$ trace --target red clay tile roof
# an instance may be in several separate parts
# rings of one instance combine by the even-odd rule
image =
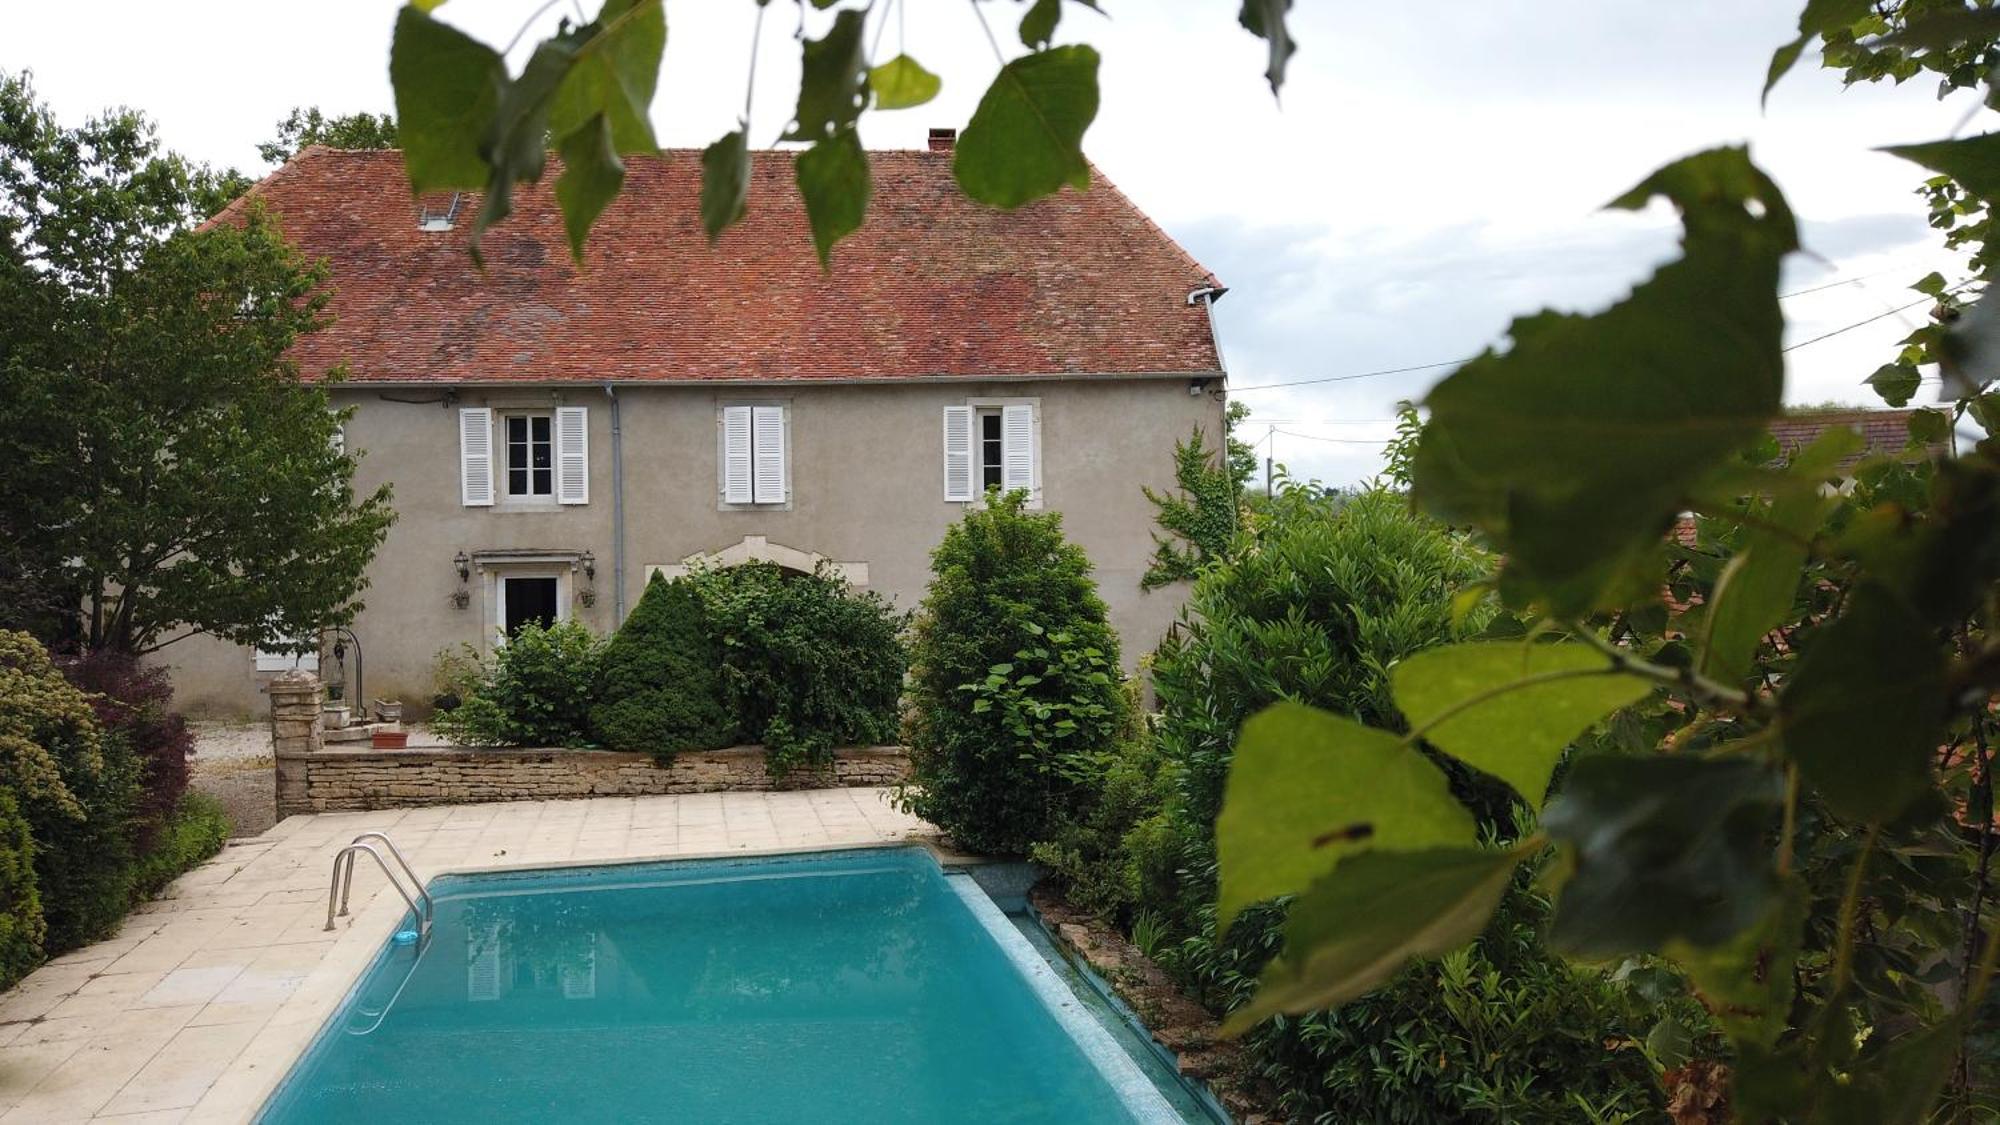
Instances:
[[[1859,430],[1865,442],[1862,451],[1843,460],[1839,468],[1847,471],[1866,456],[1900,453],[1908,441],[1908,420],[1915,410],[1901,409],[1870,410],[1857,408],[1850,410],[1825,410],[1803,411],[1782,416],[1771,423],[1769,430],[1787,456],[1808,444],[1825,430],[1837,426]],[[1945,453],[1945,445],[1934,443],[1927,451],[1932,455]]]
[[[334,324],[300,343],[294,354],[308,378],[343,362],[356,382],[435,383],[765,380],[1054,375],[1216,374],[1221,371],[1204,308],[1187,304],[1188,292],[1218,282],[1098,173],[1089,192],[1068,191],[1008,213],[974,204],[955,189],[948,151],[871,152],[874,192],[863,231],[836,247],[830,273],[817,266],[788,151],[755,152],[747,218],[710,247],[698,225],[699,158],[691,150],[630,159],[625,190],[592,230],[583,272],[573,269],[550,188],[559,169],[517,192],[515,215],[484,238],[485,275],[472,265],[465,246],[476,196],[461,201],[456,230],[421,232],[399,152],[333,150],[314,146],[252,189],[295,244],[330,263]]]

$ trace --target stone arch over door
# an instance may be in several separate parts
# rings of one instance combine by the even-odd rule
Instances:
[[[834,575],[859,588],[869,585],[869,567],[866,561],[835,561],[822,554],[771,542],[764,536],[752,535],[717,551],[686,556],[679,564],[653,564],[646,568],[647,579],[657,572],[671,579],[685,576],[694,567],[727,568],[754,562],[770,563],[802,573],[812,573],[823,564]]]

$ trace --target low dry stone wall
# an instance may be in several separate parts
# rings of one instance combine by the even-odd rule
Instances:
[[[659,766],[650,755],[601,751],[526,749],[287,750],[281,742],[277,755],[279,817],[320,811],[367,810],[422,805],[615,796],[643,796],[711,792],[884,786],[907,778],[908,758],[900,746],[839,749],[830,765],[814,770],[799,769],[775,779],[767,771],[762,746],[680,754],[668,766]]]

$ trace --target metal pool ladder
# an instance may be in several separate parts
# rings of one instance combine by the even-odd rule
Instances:
[[[389,882],[403,898],[418,921],[420,942],[428,940],[435,912],[434,903],[423,883],[391,840],[382,832],[372,831],[359,834],[336,854],[333,865],[325,930],[334,930],[334,917],[347,915],[356,853],[365,853],[373,857]],[[386,847],[413,889],[407,889],[377,849],[365,840],[378,840]]]

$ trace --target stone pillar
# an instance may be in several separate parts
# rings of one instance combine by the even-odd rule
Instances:
[[[279,673],[268,685],[276,782],[276,813],[279,819],[294,814],[311,811],[307,785],[308,757],[322,749],[321,711],[322,687],[316,673],[295,669]]]

